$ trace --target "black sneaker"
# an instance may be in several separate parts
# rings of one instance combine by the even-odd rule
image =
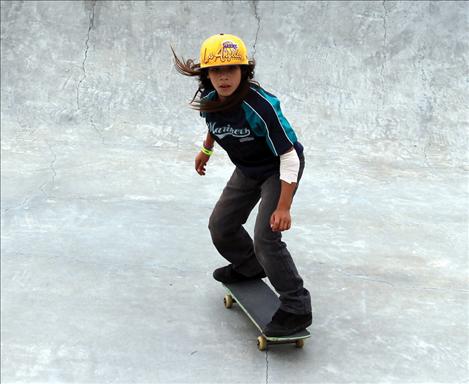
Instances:
[[[244,275],[234,270],[232,264],[227,265],[227,266],[216,269],[213,273],[214,279],[220,282],[225,283],[233,283],[250,280],[255,279],[261,279],[267,277],[263,270],[261,273],[260,273],[250,277]]]
[[[270,337],[274,337],[287,336],[295,333],[305,329],[312,324],[312,313],[299,315],[287,312],[280,309],[273,315],[271,322],[266,326],[264,331],[264,335]]]

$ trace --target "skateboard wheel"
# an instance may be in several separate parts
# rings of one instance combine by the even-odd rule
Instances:
[[[296,347],[299,348],[303,348],[304,344],[304,340],[302,339],[298,340],[295,343]]]
[[[228,309],[232,307],[234,301],[232,296],[230,295],[225,295],[224,299],[224,303],[225,307],[226,308]]]
[[[266,350],[267,346],[267,341],[264,336],[259,336],[257,340],[257,345],[259,350],[262,351]]]

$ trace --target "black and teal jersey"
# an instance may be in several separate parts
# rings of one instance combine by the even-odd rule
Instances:
[[[202,112],[201,116],[205,118],[210,134],[214,139],[227,153],[233,163],[248,177],[262,179],[279,172],[279,156],[284,154],[293,146],[300,156],[303,152],[303,148],[297,139],[296,135],[291,126],[281,111],[279,99],[257,86],[251,85],[250,90],[240,106],[224,112],[206,113]],[[217,91],[212,91],[203,97],[214,100]]]

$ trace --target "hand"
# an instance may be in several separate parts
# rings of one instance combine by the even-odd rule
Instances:
[[[273,232],[279,232],[284,231],[290,229],[291,225],[291,220],[290,211],[286,209],[276,209],[271,216],[270,220],[270,224]]]
[[[199,152],[195,159],[195,168],[196,172],[203,176],[204,174],[205,176],[206,171],[205,167],[210,157],[202,152]]]

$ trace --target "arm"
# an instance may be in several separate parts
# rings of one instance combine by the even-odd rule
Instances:
[[[296,187],[296,183],[292,183],[290,184],[282,180],[281,181],[281,192],[278,204],[276,209],[271,217],[271,227],[274,232],[287,230],[291,228],[291,220],[290,209],[293,197],[293,194]]]
[[[210,132],[207,132],[206,139],[205,137],[204,145],[209,149],[213,148],[214,144],[214,140]]]
[[[209,159],[211,157],[201,151],[197,154],[195,161],[195,168],[196,172],[203,176],[206,172],[205,166]],[[207,134],[203,144],[205,148],[210,149],[212,149],[214,145],[214,140],[209,131]]]
[[[299,160],[295,153],[290,153],[295,149],[291,148],[287,153],[287,154],[281,157],[281,168],[280,173],[281,191],[276,210],[272,214],[270,222],[272,231],[282,231],[290,229],[291,225],[291,219],[290,210],[294,194],[297,184],[297,179],[299,167]]]

